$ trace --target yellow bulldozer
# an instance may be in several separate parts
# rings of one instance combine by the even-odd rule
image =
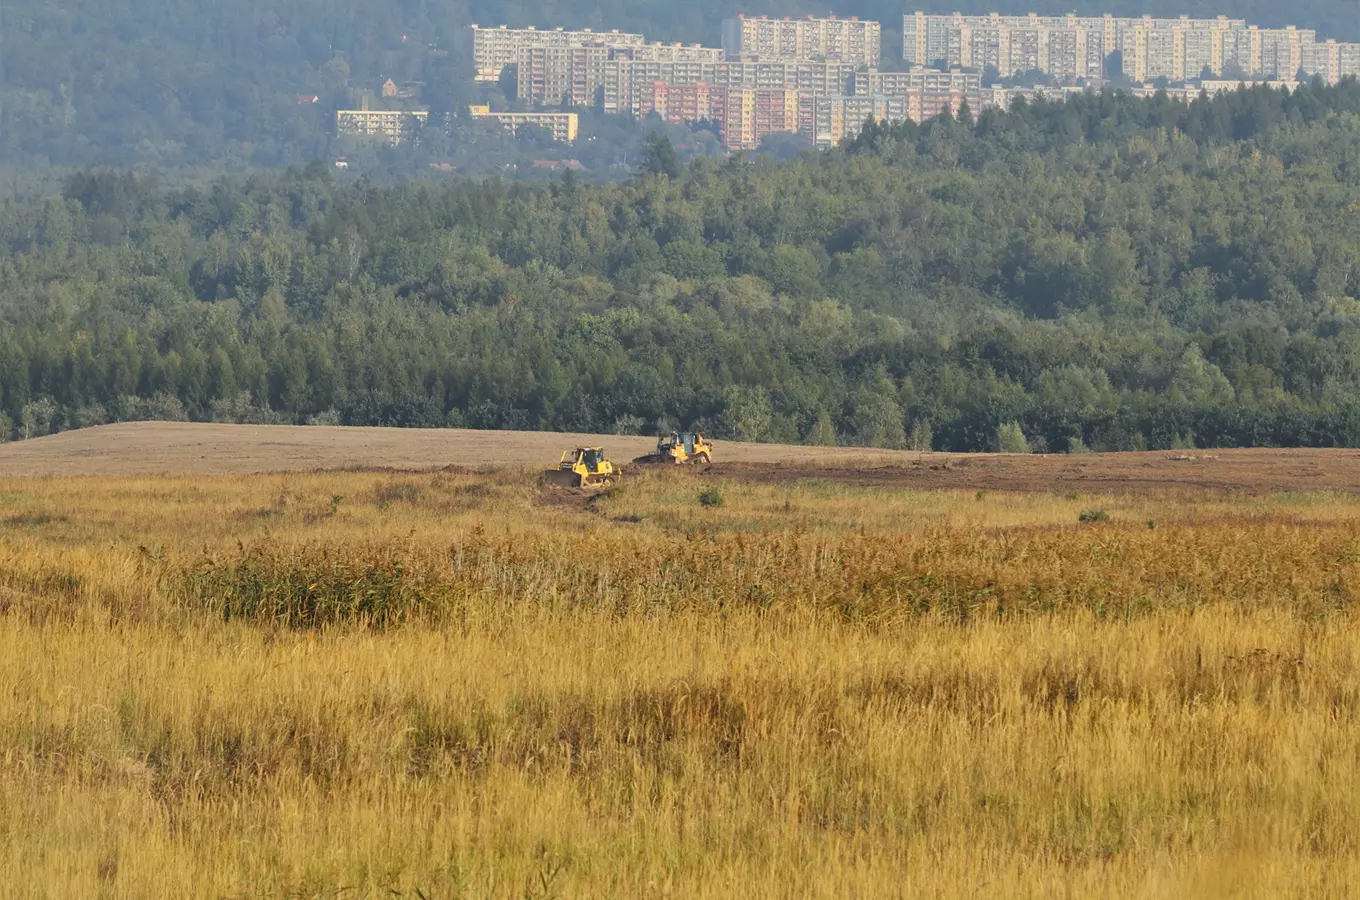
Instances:
[[[591,485],[611,483],[616,481],[621,477],[621,473],[605,456],[603,447],[579,447],[563,452],[557,468],[546,473],[548,480],[553,483],[570,487],[584,487]]]
[[[711,442],[707,442],[701,432],[685,432],[659,436],[655,453],[642,457],[635,461],[642,463],[669,463],[677,465],[686,463],[710,465],[713,457],[713,447]]]

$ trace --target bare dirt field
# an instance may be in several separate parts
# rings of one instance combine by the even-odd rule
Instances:
[[[1360,450],[1334,449],[1246,449],[1201,451],[1159,451],[1078,455],[946,454],[919,454],[918,458],[882,465],[843,466],[831,460],[825,469],[811,474],[805,466],[770,466],[735,462],[725,468],[725,474],[765,483],[780,483],[814,475],[827,480],[865,486],[931,489],[969,489],[1031,492],[1035,491],[1074,490],[1094,493],[1205,492],[1265,493],[1280,492],[1353,492],[1360,488]]]
[[[267,426],[185,423],[142,422],[115,424],[0,445],[0,476],[41,475],[241,474],[362,468],[424,469],[448,466],[548,466],[556,463],[563,450],[582,445],[603,445],[613,460],[625,463],[656,448],[656,438],[538,432],[307,426]],[[849,467],[870,464],[910,464],[923,454],[844,448],[826,448],[719,441],[716,446],[722,461],[773,464],[828,463]]]
[[[653,438],[508,431],[228,425],[185,423],[122,423],[0,446],[0,476],[66,475],[237,474],[355,468],[429,469],[450,466],[549,466],[562,450],[573,446],[603,444],[616,461],[626,462],[654,447]],[[1154,490],[1225,491],[1256,493],[1279,491],[1355,491],[1360,484],[1360,450],[1296,449],[1181,451],[1078,455],[947,454],[743,443],[717,441],[714,473],[767,484],[813,477],[865,486],[1030,491],[1145,492]]]

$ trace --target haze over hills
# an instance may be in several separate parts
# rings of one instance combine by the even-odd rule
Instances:
[[[12,0],[0,6],[0,166],[142,165],[166,169],[208,163],[229,167],[301,163],[328,155],[333,148],[331,110],[347,104],[352,87],[376,88],[385,78],[423,83],[423,101],[437,114],[461,108],[473,96],[461,54],[461,32],[468,23],[613,28],[640,31],[657,40],[717,43],[720,18],[736,14],[800,15],[828,10],[802,0],[785,3],[715,0],[694,4],[647,2],[436,3],[412,2],[359,4],[350,0],[278,0],[267,4],[234,0],[210,5],[186,0],[108,3],[68,0],[55,4],[26,0]],[[1264,26],[1295,24],[1341,40],[1360,39],[1360,17],[1352,0],[1311,0],[1287,5],[1251,0],[1224,0],[1224,4],[1158,2],[1111,7],[1039,1],[1009,12],[1230,15]],[[837,5],[834,13],[880,19],[884,25],[884,48],[889,60],[898,54],[902,7],[867,0],[861,5]],[[957,5],[964,12],[987,12],[996,4],[971,2]],[[298,94],[319,96],[315,105],[299,105]]]

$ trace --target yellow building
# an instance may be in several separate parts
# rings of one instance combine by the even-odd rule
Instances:
[[[495,120],[514,135],[521,126],[537,126],[549,132],[554,140],[561,143],[574,143],[578,137],[579,118],[576,113],[560,112],[494,112],[486,105],[474,105],[469,107],[469,114],[475,120]]]

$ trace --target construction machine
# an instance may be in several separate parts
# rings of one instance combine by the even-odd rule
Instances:
[[[712,463],[713,449],[712,444],[706,441],[701,432],[685,432],[659,436],[655,453],[637,459],[638,462],[654,463],[659,462],[675,464],[696,463],[707,465]]]
[[[596,484],[610,483],[618,480],[621,473],[605,456],[603,447],[580,447],[563,452],[557,468],[546,473],[551,482],[565,486],[580,487]]]

